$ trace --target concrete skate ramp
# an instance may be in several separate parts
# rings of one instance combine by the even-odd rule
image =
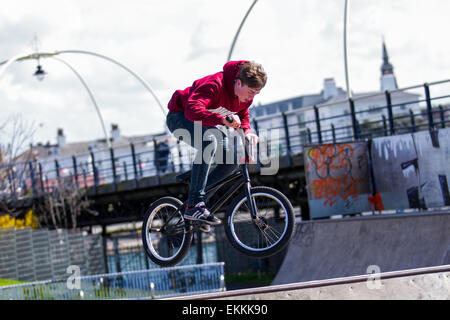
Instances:
[[[336,279],[331,279],[327,281],[322,280],[323,284],[318,283],[317,287],[313,287],[313,282],[299,284],[298,289],[294,289],[261,293],[256,292],[251,294],[221,298],[229,300],[335,300],[450,300],[450,271],[427,274],[419,274],[407,276],[408,272],[399,272],[398,276],[390,275],[396,272],[390,273],[380,274],[380,279],[375,280],[370,278],[355,277]],[[343,284],[332,284],[333,280]],[[410,272],[420,271],[422,269],[415,269]],[[446,270],[450,270],[450,266],[446,266]],[[362,281],[355,281],[358,279]]]
[[[344,277],[445,265],[450,264],[450,213],[442,211],[430,213],[383,215],[332,220],[302,222],[297,224],[295,233],[290,243],[284,260],[272,284],[276,285]]]
[[[309,300],[324,300],[328,299],[339,300],[399,300],[439,300],[450,299],[450,265],[388,272],[378,274],[364,275],[306,282],[236,290],[178,297],[168,299],[185,300]]]

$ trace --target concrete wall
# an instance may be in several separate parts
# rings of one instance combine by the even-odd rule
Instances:
[[[384,215],[355,218],[334,219],[303,222],[297,223],[295,233],[289,245],[286,256],[273,284],[283,284],[352,276],[366,274],[377,268],[379,272],[387,272],[444,265],[450,265],[450,211],[441,213]]]
[[[305,166],[309,204],[312,218],[323,217],[334,215],[366,211],[371,211],[371,206],[367,199],[371,196],[370,189],[368,147],[367,142],[356,142],[352,143],[328,144],[310,147],[305,148]]]
[[[384,209],[429,208],[445,206],[450,206],[449,184],[450,180],[450,129],[444,129],[437,132],[421,132],[396,136],[373,139],[372,150],[372,155],[376,186],[380,193]]]

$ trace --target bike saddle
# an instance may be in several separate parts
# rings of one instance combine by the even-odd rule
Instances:
[[[175,177],[178,182],[181,182],[188,183],[189,180],[191,176],[191,170],[187,171],[178,175]]]

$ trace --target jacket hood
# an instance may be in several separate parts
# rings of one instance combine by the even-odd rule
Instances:
[[[230,61],[226,63],[223,67],[223,74],[224,84],[227,91],[231,96],[232,98],[234,95],[234,80],[238,78],[239,73],[239,69],[242,64],[248,61],[244,60],[241,60],[239,61]]]

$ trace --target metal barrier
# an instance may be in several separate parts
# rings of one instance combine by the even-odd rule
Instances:
[[[105,272],[105,265],[103,257],[103,241],[100,235],[86,233],[74,230],[59,229],[57,230],[40,229],[32,230],[30,227],[18,229],[12,228],[0,228],[0,278],[13,279],[20,281],[34,281],[63,278],[68,276],[66,272],[68,266],[73,265],[79,266],[82,274],[99,274]]]
[[[192,294],[226,291],[224,279],[224,262],[207,264],[186,266],[129,272],[94,275],[92,276],[72,277],[62,280],[52,280],[13,285],[0,287],[0,300],[75,300],[132,299],[154,299]]]
[[[160,268],[147,255],[143,246],[141,232],[131,232],[128,234],[123,234],[118,235],[112,234],[104,239],[106,251],[106,258],[107,266],[106,273],[115,273]],[[195,235],[194,244],[189,249],[187,255],[176,265],[179,266],[210,263],[214,263],[220,261],[228,261],[226,260],[218,260],[217,243],[215,232],[202,235],[201,253],[199,253],[198,242],[198,234]],[[100,274],[105,272],[96,272]]]

